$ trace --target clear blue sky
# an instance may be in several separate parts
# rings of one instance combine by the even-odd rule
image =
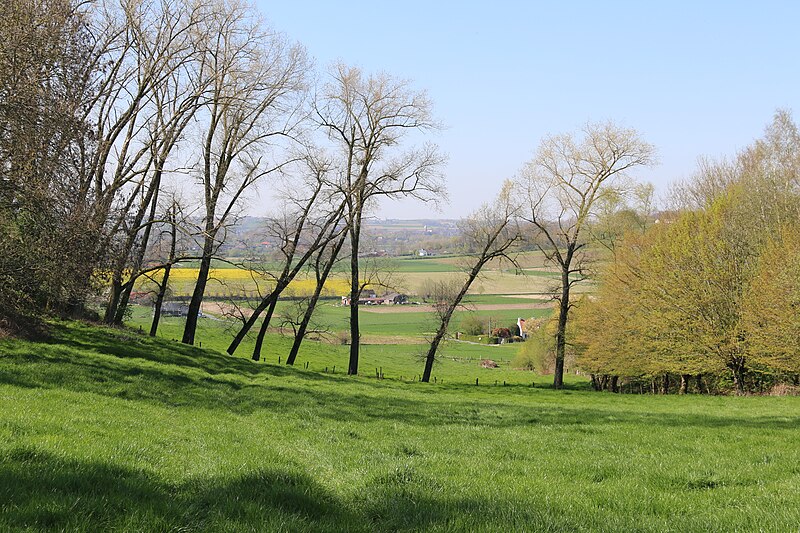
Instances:
[[[513,176],[532,155],[544,135],[574,130],[588,121],[611,120],[639,130],[659,151],[660,165],[639,173],[640,178],[654,183],[663,192],[670,182],[692,175],[698,156],[730,156],[760,135],[777,107],[790,108],[800,115],[800,2],[680,1],[511,2],[361,1],[258,1],[258,6],[272,27],[305,45],[320,71],[337,59],[370,71],[382,71],[411,80],[433,98],[437,117],[447,127],[432,138],[450,158],[446,169],[451,201],[436,217],[456,218],[464,215],[498,192],[502,180]],[[419,203],[386,203],[376,215],[382,218],[413,218],[431,216],[430,209]]]

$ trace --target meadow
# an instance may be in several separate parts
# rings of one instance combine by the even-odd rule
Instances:
[[[566,390],[551,390],[552,377],[513,368],[519,344],[490,345],[450,340],[441,348],[431,384],[419,383],[426,343],[435,321],[424,305],[362,307],[360,375],[345,376],[349,347],[337,342],[337,333],[347,330],[348,312],[333,296],[320,304],[315,321],[332,332],[326,341],[305,341],[294,367],[283,365],[293,338],[273,327],[267,335],[260,363],[249,360],[254,340],[247,337],[234,358],[224,353],[238,323],[208,311],[199,323],[196,348],[178,343],[186,318],[163,317],[157,338],[147,337],[151,308],[133,305],[124,329],[73,322],[49,322],[47,335],[37,342],[0,338],[0,530],[41,531],[553,531],[792,531],[800,519],[800,397],[739,397],[616,395],[592,392],[586,378],[570,372],[565,376]],[[552,312],[542,295],[530,290],[518,293],[500,276],[498,294],[471,293],[453,321],[454,329],[471,313],[507,328],[519,317],[543,317]],[[422,277],[454,274],[454,267],[442,257],[437,264],[411,259],[403,274]],[[214,275],[242,279],[246,271],[220,268]],[[274,324],[294,304],[281,301]],[[498,368],[482,368],[485,358],[497,362]]]
[[[519,270],[507,262],[493,261],[484,268],[481,276],[469,292],[474,295],[491,294],[523,294],[542,295],[551,290],[558,275],[544,264],[540,253],[526,252],[518,256]],[[451,279],[458,276],[465,260],[463,256],[419,257],[406,256],[397,258],[380,258],[381,269],[392,272],[394,288],[400,292],[415,294],[429,280],[437,281]],[[255,270],[240,268],[228,262],[214,262],[206,294],[212,296],[238,295],[242,293],[255,294],[259,289],[266,290],[273,284],[271,278],[263,272],[280,270],[278,264],[262,264]],[[189,261],[172,270],[170,286],[175,296],[187,296],[191,294],[198,272],[197,266]],[[328,296],[342,296],[349,292],[347,274],[343,272],[335,272],[326,283],[323,295]],[[292,282],[287,290],[289,294],[301,296],[310,294],[314,288],[313,277],[302,274]],[[139,285],[138,290],[152,289],[152,284],[143,280]]]
[[[308,370],[224,355],[204,344],[203,349],[143,336],[134,331],[54,321],[48,337],[38,342],[0,339],[0,530],[58,531],[795,531],[800,515],[800,397],[626,396],[586,391],[585,382],[572,377],[565,391],[553,391],[541,384],[493,385],[494,370],[476,368],[475,361],[443,359],[437,384],[341,375],[319,370],[323,354],[338,361],[345,353],[335,347],[310,343],[306,358],[318,362]],[[397,355],[366,352],[364,362],[384,361]],[[462,375],[481,377],[481,385],[448,378]]]
[[[422,373],[423,365],[422,358],[426,350],[424,329],[428,317],[423,313],[373,314],[362,312],[363,341],[360,360],[361,374],[374,375],[376,369],[387,378],[411,382]],[[538,380],[542,385],[548,378],[512,368],[512,362],[519,348],[519,344],[489,345],[451,341],[442,346],[440,361],[433,367],[436,380],[449,383],[474,384],[476,378],[487,383],[530,385]],[[346,371],[350,346],[336,344],[336,339],[333,335],[329,342],[305,341],[301,347],[296,365],[319,372],[342,373]],[[232,339],[232,328],[237,325],[227,321],[207,317],[201,320],[197,336],[199,345],[223,353]],[[271,333],[266,338],[262,354],[263,361],[276,364],[285,359],[293,340],[292,336]],[[175,341],[181,338],[185,319],[178,317],[163,318],[158,334],[165,339]],[[150,311],[142,307],[135,307],[128,325],[140,332],[149,330]],[[339,326],[343,329],[347,328],[346,308],[331,305],[328,310],[341,320]],[[247,357],[253,352],[253,336],[248,336],[237,352],[238,356]],[[485,369],[478,367],[481,359],[490,359],[499,364],[499,369]],[[575,376],[572,382],[586,384],[586,379]],[[393,323],[399,316],[407,322]]]

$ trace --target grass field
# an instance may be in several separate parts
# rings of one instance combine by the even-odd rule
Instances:
[[[471,290],[471,295],[492,294],[542,294],[551,290],[558,274],[543,266],[542,254],[527,252],[520,255],[520,266],[524,269],[518,272],[509,262],[492,262],[484,268],[481,278],[476,281]],[[461,277],[460,268],[466,259],[461,256],[445,256],[441,257],[403,257],[382,259],[384,269],[394,271],[395,287],[403,293],[414,294],[429,280],[435,281]],[[264,290],[272,284],[269,278],[246,269],[232,267],[231,263],[215,262],[213,266],[207,292],[211,296],[256,292],[258,285]],[[191,294],[198,272],[197,266],[191,262],[187,262],[172,270],[170,286],[175,296],[186,296]],[[325,285],[325,296],[342,296],[349,292],[346,273],[339,272],[334,274]],[[297,295],[311,294],[314,287],[313,279],[301,275],[290,285],[288,292]],[[279,265],[264,264],[261,268],[277,270]],[[144,280],[139,286],[140,291],[151,286]]]
[[[530,273],[517,273],[506,271],[485,271],[471,289],[471,294],[543,294],[552,289],[554,277],[548,274]],[[264,290],[271,286],[271,282],[265,278],[258,282],[253,280],[248,271],[233,269],[212,270],[206,294],[210,296],[222,296],[232,294],[255,293],[258,285]],[[419,289],[429,280],[438,281],[462,277],[455,271],[420,271],[399,273],[395,277],[396,288],[400,291],[409,294],[417,294]],[[170,286],[175,296],[190,296],[197,276],[197,269],[189,268],[178,268],[172,270]],[[349,287],[344,277],[332,277],[326,283],[324,294],[328,296],[341,296],[349,293]],[[293,295],[307,295],[313,291],[314,283],[312,279],[301,276],[295,279],[286,290]],[[139,284],[138,290],[153,289],[145,282]],[[582,289],[588,284],[581,284],[578,288]]]
[[[584,382],[572,379],[569,390],[558,392],[538,387],[476,385],[446,379],[437,385],[346,376],[249,361],[119,330],[56,322],[48,342],[0,341],[0,530],[65,531],[797,531],[800,518],[800,398],[772,397],[621,396],[584,391]],[[471,362],[444,361],[441,375],[478,372]],[[339,348],[317,345],[306,357],[342,357]],[[364,363],[401,357],[397,354],[364,352]]]
[[[548,379],[531,373],[512,369],[510,364],[520,345],[481,345],[450,341],[443,346],[440,353],[441,359],[434,367],[434,377],[447,383],[474,384],[476,377],[481,382],[529,385],[533,382],[544,383]],[[382,371],[386,378],[409,381],[422,374],[423,364],[421,357],[425,352],[424,337],[412,334],[397,334],[397,329],[390,329],[386,321],[393,320],[393,315],[373,315],[372,320],[364,321],[364,343],[362,347],[361,368],[364,375],[373,375],[376,368]],[[307,341],[303,343],[296,365],[304,367],[307,362],[310,370],[334,372],[334,366],[339,374],[346,371],[350,347],[327,343]],[[232,338],[231,325],[223,320],[201,319],[196,339],[203,347],[224,352]],[[272,333],[267,337],[262,353],[263,360],[276,364],[279,357],[284,361],[292,342],[292,338]],[[163,318],[158,333],[167,340],[181,339],[185,318]],[[149,329],[149,310],[137,306],[129,323],[134,328]],[[246,357],[252,353],[253,341],[252,336],[245,339],[237,354]],[[477,366],[480,359],[492,359],[500,365],[500,369],[484,369]],[[380,337],[396,334],[402,337],[399,343],[385,344]],[[408,322],[401,327],[414,332],[418,329],[418,322]],[[573,377],[572,382],[577,386],[586,386],[586,379]],[[345,317],[346,308],[334,308],[338,317]],[[416,313],[395,315],[420,320]]]

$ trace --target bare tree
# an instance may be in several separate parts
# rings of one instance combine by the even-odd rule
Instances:
[[[512,182],[506,180],[499,195],[493,203],[482,207],[459,224],[462,236],[466,243],[466,248],[471,251],[462,264],[465,277],[461,283],[450,280],[439,282],[433,291],[435,313],[439,323],[438,329],[432,338],[425,360],[425,366],[421,381],[429,382],[437,351],[447,332],[452,316],[485,265],[491,261],[504,258],[514,263],[514,259],[510,254],[522,238],[518,226],[519,202],[515,195],[515,188]]]
[[[198,317],[209,275],[212,260],[222,241],[226,226],[236,214],[235,210],[246,190],[287,163],[288,159],[275,146],[280,138],[288,138],[297,123],[296,114],[307,68],[305,53],[299,46],[288,46],[282,37],[268,33],[245,4],[236,0],[230,0],[216,5],[197,31],[207,39],[200,43],[211,77],[210,87],[204,96],[205,104],[199,115],[204,127],[201,161],[197,168],[203,192],[202,252],[198,276],[189,306],[182,342],[194,344]]]
[[[140,163],[141,172],[134,166],[129,170],[140,177],[133,179],[135,184],[118,216],[121,236],[112,274],[110,294],[105,316],[105,322],[121,324],[132,288],[141,274],[142,263],[149,241],[165,173],[169,172],[166,166],[167,162],[199,108],[201,98],[209,81],[205,59],[193,44],[193,30],[202,15],[202,10],[191,7],[184,2],[169,2],[163,1],[155,28],[145,32],[139,25],[153,21],[136,19],[137,26],[143,34],[138,54],[166,56],[159,82],[151,88],[148,99],[151,110],[145,119],[144,132],[138,141],[146,151]],[[169,44],[168,48],[158,44],[162,40]],[[123,280],[127,271],[127,282]]]
[[[201,13],[198,7],[183,0],[123,0],[118,2],[104,1],[98,3],[92,22],[94,49],[93,61],[88,70],[96,76],[98,89],[94,98],[85,106],[87,119],[93,124],[94,142],[81,163],[83,168],[78,194],[82,203],[90,213],[92,222],[98,233],[97,247],[104,250],[118,244],[123,253],[125,247],[114,241],[123,225],[130,220],[130,213],[149,182],[145,179],[153,165],[153,144],[159,142],[172,143],[160,132],[154,135],[154,124],[162,111],[158,96],[193,55],[192,32]]]
[[[319,126],[326,132],[338,155],[339,174],[335,184],[346,198],[347,208],[346,213],[350,245],[350,332],[351,340],[348,374],[358,374],[359,344],[358,300],[361,288],[359,257],[363,217],[379,198],[415,197],[424,200],[440,200],[446,195],[438,170],[444,159],[433,144],[403,151],[399,148],[406,134],[415,131],[427,131],[437,127],[432,117],[431,103],[425,94],[412,90],[409,83],[383,74],[365,76],[359,69],[339,64],[334,67],[329,80],[315,104],[315,111]]]
[[[595,214],[594,209],[605,196],[612,194],[624,194],[628,189],[628,170],[653,163],[655,151],[651,145],[643,141],[635,130],[623,128],[609,123],[587,124],[580,136],[563,134],[549,137],[543,140],[534,159],[525,165],[519,184],[527,194],[527,206],[523,217],[534,229],[534,241],[549,262],[557,267],[560,273],[559,285],[554,292],[554,298],[558,303],[558,316],[556,332],[556,356],[554,376],[554,388],[561,389],[563,381],[567,321],[572,304],[570,298],[572,287],[587,278],[586,248],[590,241],[587,228]]]
[[[294,341],[286,361],[286,365],[293,365],[299,352],[299,348],[305,338],[317,304],[324,288],[325,283],[338,259],[341,250],[347,238],[346,228],[344,228],[336,239],[331,239],[324,247],[320,248],[312,263],[315,276],[315,288],[307,303],[306,308],[295,331]]]
[[[263,276],[272,278],[274,282],[272,289],[263,296],[232,341],[227,352],[232,355],[263,312],[267,311],[256,339],[253,355],[253,360],[259,360],[262,345],[279,297],[297,275],[305,269],[305,265],[320,249],[325,247],[347,228],[342,223],[345,206],[342,197],[328,187],[328,174],[331,170],[329,162],[313,154],[309,154],[298,162],[300,169],[297,174],[289,174],[296,180],[289,184],[282,197],[285,206],[282,212],[269,220],[267,229],[269,237],[278,243],[278,258],[282,267],[278,273],[268,268],[262,270]]]

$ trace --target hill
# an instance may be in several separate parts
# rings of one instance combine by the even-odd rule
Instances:
[[[41,342],[0,339],[0,530],[243,531],[528,531],[625,530],[648,531],[790,531],[800,523],[800,398],[764,397],[619,396],[575,389],[559,392],[524,385],[425,384],[342,375],[254,362],[117,329],[64,322],[50,324],[51,338]]]

